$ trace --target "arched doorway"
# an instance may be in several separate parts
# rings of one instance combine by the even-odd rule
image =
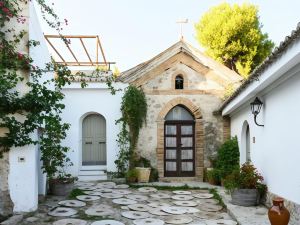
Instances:
[[[180,105],[177,105],[170,110],[165,117],[164,132],[164,165],[165,177],[174,177],[195,176],[195,119],[193,115],[184,107]]]
[[[97,114],[90,114],[83,119],[82,126],[82,166],[97,165],[106,165],[106,122],[105,118],[101,115]]]
[[[251,161],[251,146],[250,129],[249,125],[247,121],[245,121],[242,128],[242,151],[245,158],[245,162]]]

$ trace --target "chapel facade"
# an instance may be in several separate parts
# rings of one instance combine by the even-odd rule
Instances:
[[[148,111],[146,123],[140,132],[137,148],[139,154],[151,161],[152,166],[158,169],[160,180],[180,180],[183,178],[190,180],[203,180],[203,176],[204,168],[212,166],[210,161],[214,156],[218,148],[230,134],[229,120],[218,114],[214,113],[220,106],[227,87],[231,85],[239,85],[242,79],[238,74],[210,58],[197,49],[182,40],[153,58],[137,66],[122,73],[120,77],[120,81],[142,88],[147,98]]]

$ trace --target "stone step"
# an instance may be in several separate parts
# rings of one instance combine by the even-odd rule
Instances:
[[[107,175],[105,174],[101,175],[79,175],[78,178],[79,181],[94,181],[103,180],[107,180]]]
[[[84,176],[91,175],[91,176],[100,175],[98,176],[106,175],[105,171],[103,170],[80,170],[78,175],[80,176]]]

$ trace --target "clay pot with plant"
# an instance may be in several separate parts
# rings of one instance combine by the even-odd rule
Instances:
[[[240,169],[233,171],[230,175],[226,177],[224,184],[225,188],[231,193],[232,201],[233,204],[243,206],[254,206],[259,204],[261,197],[265,194],[267,190],[267,186],[262,183],[263,177],[258,173],[256,169],[251,163],[247,162],[242,165]]]

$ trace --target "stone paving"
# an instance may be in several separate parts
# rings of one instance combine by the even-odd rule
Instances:
[[[230,225],[237,225],[236,221],[232,219],[226,211],[213,196],[208,189],[179,190],[158,190],[154,187],[129,188],[126,184],[118,185],[112,182],[102,182],[98,183],[82,182],[78,182],[76,185],[78,189],[82,190],[84,194],[76,197],[78,199],[66,199],[66,197],[60,197],[56,196],[48,197],[46,201],[39,206],[39,211],[25,216],[19,225],[51,225],[125,225],[145,225],[181,224],[198,225],[215,225],[219,224]]]

